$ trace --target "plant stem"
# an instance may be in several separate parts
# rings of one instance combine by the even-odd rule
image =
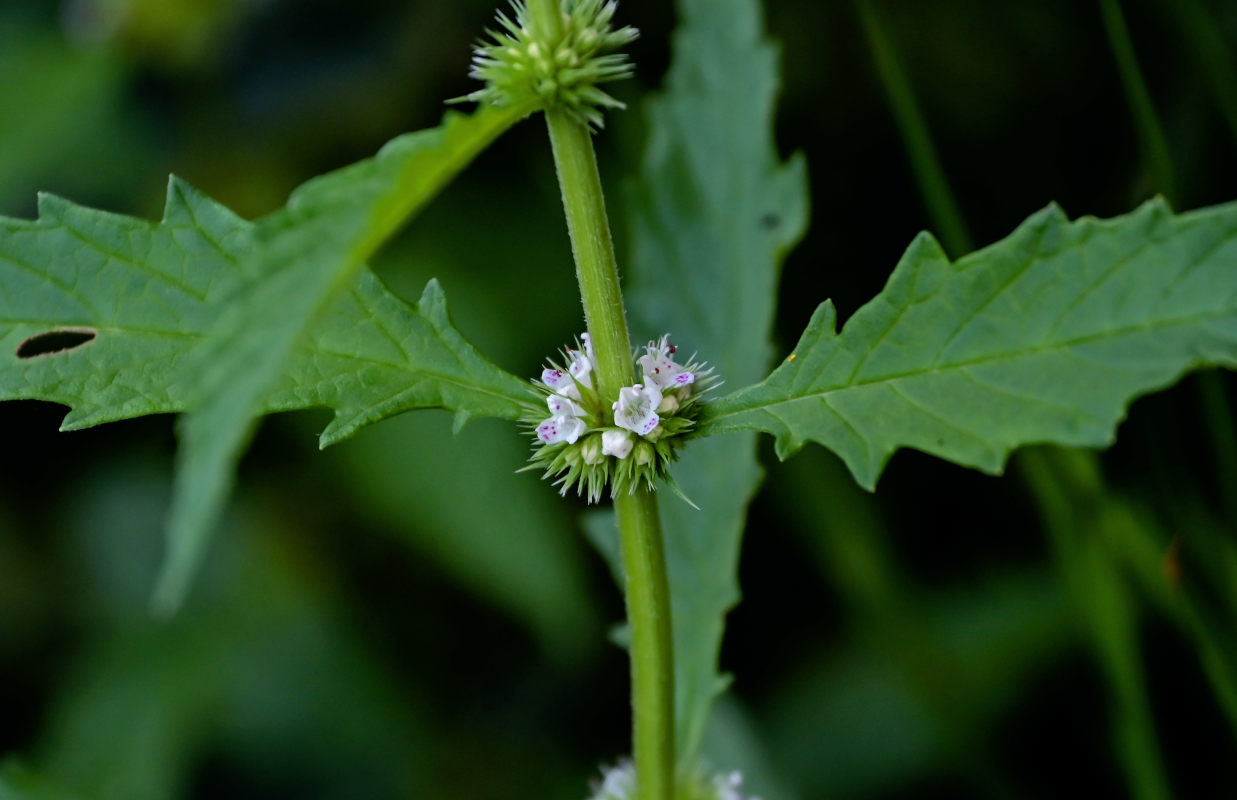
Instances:
[[[641,490],[614,500],[625,576],[625,589],[630,636],[633,709],[633,751],[639,800],[672,800],[675,774],[674,729],[674,677],[669,590],[657,502],[652,492]],[[548,109],[546,117],[576,264],[579,284],[596,363],[597,387],[603,398],[617,398],[619,389],[635,382],[630,343],[617,268],[592,141],[586,126],[560,111]]]
[[[634,383],[634,371],[619,278],[600,180],[590,134],[582,124],[560,111],[548,109],[546,118],[563,198],[583,305],[596,359],[600,396],[617,399],[619,388]]]
[[[646,490],[629,495],[619,495],[615,501],[625,579],[625,588],[630,635],[633,711],[633,756],[636,767],[637,797],[641,800],[672,800],[675,774],[674,711],[674,671],[669,590],[656,497]]]

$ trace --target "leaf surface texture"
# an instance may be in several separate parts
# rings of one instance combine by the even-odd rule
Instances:
[[[1034,442],[1098,448],[1110,444],[1131,399],[1174,383],[1186,371],[1205,365],[1237,366],[1237,203],[1176,215],[1158,198],[1127,215],[1107,220],[1085,217],[1072,222],[1054,205],[1034,214],[1006,239],[951,263],[931,235],[921,233],[903,256],[884,290],[836,332],[834,307],[828,301],[819,307],[791,356],[760,384],[733,393],[706,408],[702,431],[757,429],[774,434],[783,459],[809,441],[817,441],[840,455],[860,484],[872,490],[888,458],[900,447],[911,447],[966,466],[997,474],[1013,449]]]

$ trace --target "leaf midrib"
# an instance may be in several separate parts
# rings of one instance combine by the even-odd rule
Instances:
[[[1234,309],[1218,309],[1202,313],[1177,317],[1154,323],[1119,328],[1092,335],[1049,344],[1042,343],[1034,347],[962,361],[836,385],[802,394],[789,396],[770,403],[747,406],[708,417],[701,421],[702,426],[718,424],[722,420],[748,412],[768,409],[786,404],[819,397],[824,398],[841,391],[931,374],[936,374],[1004,361],[1056,350],[1064,350],[1106,339],[1113,339],[1132,334],[1170,328],[1197,322],[1234,315]]]

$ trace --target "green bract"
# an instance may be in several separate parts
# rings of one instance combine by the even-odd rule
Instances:
[[[564,0],[562,7],[562,37],[550,42],[538,36],[524,2],[513,0],[514,20],[501,12],[497,15],[502,31],[488,31],[494,42],[477,44],[470,75],[487,83],[486,87],[459,99],[501,106],[516,105],[532,101],[549,108],[562,108],[583,123],[599,129],[603,124],[602,109],[624,107],[622,103],[598,88],[598,84],[630,77],[633,69],[625,54],[611,52],[635,40],[639,33],[632,27],[612,28],[611,22],[617,6],[613,0]]]

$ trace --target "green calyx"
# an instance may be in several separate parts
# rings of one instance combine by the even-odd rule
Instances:
[[[624,104],[597,88],[599,84],[630,77],[633,69],[626,55],[614,51],[636,39],[639,33],[632,27],[613,28],[611,22],[617,7],[615,0],[562,0],[562,36],[554,40],[544,40],[536,33],[524,1],[512,0],[514,19],[500,11],[497,17],[501,30],[486,30],[493,42],[481,42],[476,46],[470,76],[486,82],[486,87],[459,99],[504,106],[534,101],[546,108],[563,109],[583,123],[595,128],[603,127],[603,109],[623,108]]]

